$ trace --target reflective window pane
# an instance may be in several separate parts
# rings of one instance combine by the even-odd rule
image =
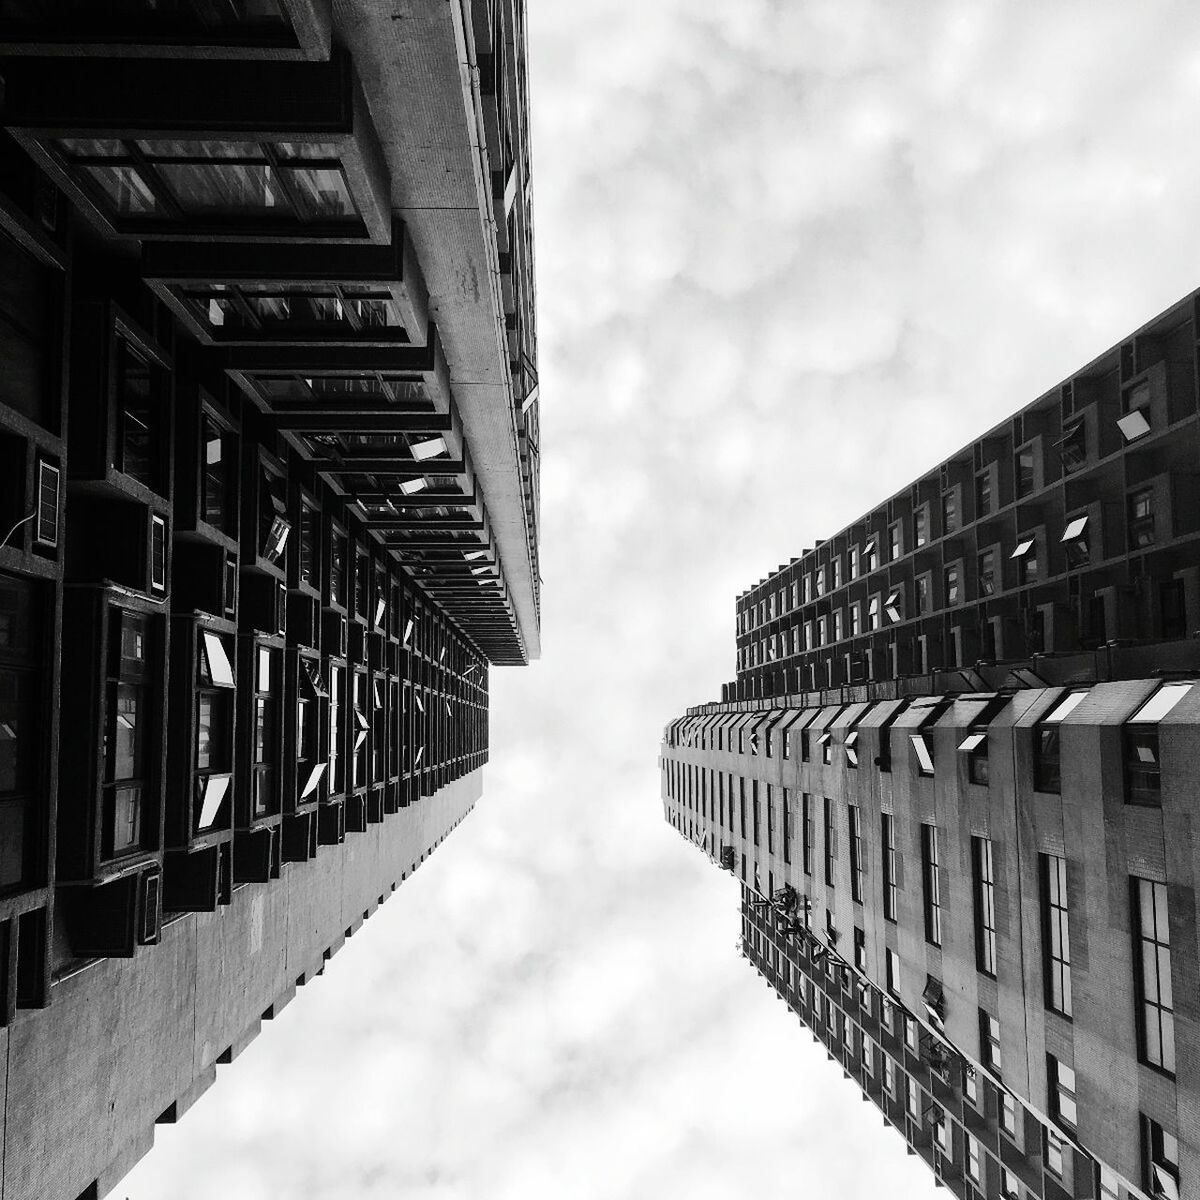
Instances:
[[[87,165],[82,167],[83,173],[99,188],[112,211],[119,217],[140,217],[158,215],[160,206],[150,187],[135,167],[123,165]]]

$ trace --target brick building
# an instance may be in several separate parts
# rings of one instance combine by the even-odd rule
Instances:
[[[662,752],[664,814],[674,828],[740,881],[743,953],[951,1192],[969,1200],[1119,1200],[1200,1196],[1200,967],[1195,906],[1200,850],[1192,832],[1200,759],[1200,642],[1187,633],[1198,626],[1196,314],[1194,295],[860,521],[777,572],[737,600],[738,674],[719,702],[697,706],[667,727]]]
[[[232,1057],[473,807],[488,758],[488,668],[539,655],[538,398],[524,12],[522,0],[464,0],[417,7],[309,0],[88,4],[39,0],[0,4],[0,995],[1,1198],[101,1196],[150,1145],[155,1120],[175,1120]]]

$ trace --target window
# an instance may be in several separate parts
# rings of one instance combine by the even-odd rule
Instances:
[[[960,527],[959,494],[958,488],[952,488],[944,493],[942,497],[942,513],[943,535],[949,535],[957,531]]]
[[[351,757],[352,761],[352,787],[357,788],[365,786],[367,779],[367,744],[370,725],[367,714],[369,710],[367,677],[364,671],[355,671],[353,675],[353,740]]]
[[[1037,583],[1039,572],[1036,537],[1030,536],[1024,536],[1020,538],[1010,557],[1017,562],[1019,581],[1022,586]]]
[[[1065,1126],[1073,1130],[1077,1125],[1076,1080],[1075,1070],[1060,1061],[1053,1055],[1047,1055],[1047,1075],[1050,1099],[1051,1117]]]
[[[815,576],[815,593],[817,597],[824,595],[826,590],[826,570],[824,566],[819,566],[816,571]]]
[[[160,384],[161,373],[123,337],[118,337],[116,352],[116,384],[115,388],[117,428],[114,467],[146,487],[158,492],[161,482],[162,431],[164,407]]]
[[[927,942],[940,947],[942,940],[942,919],[938,833],[936,826],[923,824],[921,830],[922,863],[925,935]]]
[[[929,539],[929,513],[927,507],[923,506],[914,511],[914,547],[919,548],[925,546]]]
[[[1087,454],[1086,423],[1085,419],[1078,419],[1064,426],[1063,436],[1056,444],[1065,475],[1069,474],[1079,469],[1086,462]]]
[[[848,827],[852,898],[855,902],[862,903],[864,870],[860,811],[857,805],[848,805]]]
[[[150,623],[146,617],[114,608],[110,613],[107,727],[105,731],[104,854],[107,858],[141,850],[143,840],[142,817],[144,802],[151,787],[151,730],[153,726],[153,673],[158,649],[153,644]]]
[[[1095,1189],[1097,1200],[1120,1200],[1120,1187],[1117,1175],[1109,1168],[1097,1162],[1095,1176]]]
[[[978,572],[979,590],[981,596],[990,596],[997,593],[997,551],[992,547],[980,553],[978,557]]]
[[[1087,689],[1067,692],[1034,729],[1034,787],[1037,791],[1056,793],[1061,792],[1060,725],[1088,694]]]
[[[945,567],[943,574],[943,582],[945,601],[946,606],[956,605],[960,602],[961,596],[960,586],[961,580],[961,568],[958,562]]]
[[[861,611],[860,604],[856,602],[850,604],[848,609],[849,615],[849,636],[853,637],[858,636],[861,632]]]
[[[236,445],[209,416],[204,415],[201,422],[201,462],[202,484],[200,495],[202,520],[223,532],[232,532],[235,527],[236,508],[233,491],[233,482],[236,475]]]
[[[41,622],[37,584],[0,573],[0,889],[21,884],[25,875],[25,848],[28,821],[41,783],[39,762],[43,744],[39,694],[43,677],[40,638]]]
[[[874,538],[870,538],[863,547],[862,554],[862,567],[864,573],[868,573],[876,569],[877,563],[876,542]]]
[[[927,573],[916,577],[915,584],[916,606],[918,614],[927,614],[931,609],[931,578]]]
[[[1059,541],[1064,545],[1069,563],[1073,567],[1083,566],[1088,563],[1090,556],[1088,529],[1089,517],[1085,514],[1069,520]]]
[[[881,604],[881,597],[877,595],[869,598],[868,605],[868,629],[872,631],[877,630],[882,627]]]
[[[910,735],[910,739],[918,772],[922,776],[932,776],[934,772],[934,762],[931,748],[927,735],[920,733]]]
[[[883,874],[883,906],[885,918],[894,923],[897,919],[898,860],[895,839],[894,816],[884,812],[881,816],[881,835]]]
[[[976,475],[975,495],[976,499],[976,519],[989,515],[993,510],[993,499],[992,472],[990,466]]]
[[[980,837],[972,837],[972,852],[974,883],[974,911],[977,970],[989,976],[995,977],[997,951],[996,940],[995,889],[992,840]]]
[[[276,774],[279,757],[278,736],[278,692],[280,681],[280,651],[264,646],[258,646],[255,656],[254,705],[254,730],[252,780],[252,807],[255,818],[277,811]]]
[[[1135,941],[1135,985],[1139,1006],[1139,1057],[1141,1061],[1173,1075],[1175,1069],[1175,1040],[1167,893],[1165,884],[1135,877],[1131,879],[1133,894],[1133,930]]]
[[[317,790],[328,766],[327,762],[321,760],[319,742],[320,702],[328,698],[317,663],[301,657],[298,668],[297,743],[299,801],[309,801],[317,797]]]
[[[964,1136],[965,1148],[966,1172],[970,1180],[981,1187],[983,1186],[982,1163],[981,1149],[979,1141],[967,1132]]]
[[[898,998],[900,994],[900,961],[898,952],[888,947],[885,954],[885,979],[887,991]]]
[[[286,487],[283,478],[264,468],[260,472],[261,486],[260,521],[260,556],[269,563],[278,563],[282,561],[292,524],[287,518]]]
[[[825,846],[824,865],[824,874],[825,884],[830,887],[835,886],[836,838],[836,827],[834,819],[834,805],[830,797],[825,797],[824,803]]]
[[[803,870],[806,875],[812,875],[813,820],[812,805],[812,796],[805,791],[802,795],[802,850]]]
[[[920,1120],[922,1113],[921,1093],[917,1081],[910,1077],[907,1081],[907,1109],[910,1116],[915,1120]]]
[[[901,557],[903,552],[902,531],[900,522],[896,522],[890,526],[888,530],[889,544],[889,561],[896,561]]]
[[[900,623],[903,619],[903,587],[897,587],[890,592],[883,603],[884,610],[889,620],[893,623]]]
[[[1002,1200],[1020,1200],[1021,1192],[1019,1182],[1013,1172],[1008,1167],[1001,1167],[1001,1194]]]
[[[228,652],[229,646],[224,636],[208,630],[200,630],[197,679],[196,753],[194,791],[198,813],[193,832],[201,833],[212,829],[225,814],[225,799],[231,783],[234,673]]]
[[[865,930],[860,927],[854,927],[854,966],[859,972],[866,973],[867,969],[865,937]]]
[[[767,838],[767,847],[769,856],[775,853],[773,790],[772,785],[768,783],[766,787]]]
[[[987,786],[990,778],[988,736],[986,731],[974,730],[967,734],[958,747],[959,752],[967,754],[968,778],[973,785]]]
[[[1144,1167],[1144,1185],[1153,1197],[1161,1197],[1165,1200],[1179,1200],[1179,1155],[1177,1138],[1154,1120],[1142,1115],[1142,1147]]]
[[[1014,457],[1014,474],[1017,497],[1024,497],[1033,492],[1035,487],[1035,457],[1033,445],[1027,445],[1018,449]]]
[[[884,1087],[885,1091],[889,1097],[894,1097],[896,1092],[896,1070],[894,1061],[885,1054],[883,1059],[884,1063]]]
[[[786,787],[783,791],[782,820],[783,852],[783,857],[785,864],[791,864],[791,846],[793,823],[791,811],[791,795]]]
[[[857,769],[859,765],[859,758],[858,743],[859,735],[857,730],[852,729],[847,733],[844,744],[844,750],[847,768]]]
[[[1159,756],[1159,721],[1168,714],[1191,688],[1191,683],[1173,683],[1161,686],[1126,722],[1122,731],[1126,803],[1135,805],[1157,807],[1161,805],[1161,768]]]
[[[1156,540],[1155,531],[1154,496],[1153,489],[1147,488],[1133,493],[1128,497],[1127,504],[1129,545],[1131,549],[1139,549],[1154,545]]]
[[[1046,1165],[1049,1172],[1058,1177],[1062,1177],[1064,1168],[1062,1139],[1053,1130],[1045,1128],[1045,1143]]]
[[[365,620],[368,614],[369,562],[367,552],[362,549],[357,549],[355,556],[354,604],[355,615]]]
[[[757,848],[760,843],[760,805],[758,791],[758,780],[756,779],[751,781],[752,798],[753,838],[753,845]]]
[[[1013,1096],[1006,1092],[999,1092],[999,1122],[1002,1129],[1009,1137],[1016,1138],[1018,1130],[1016,1101]],[[981,1013],[981,1017],[985,1015]]]
[[[841,569],[841,560],[840,556],[836,555],[832,557],[830,564],[831,589],[836,589],[840,587],[842,582]]]
[[[37,464],[37,487],[36,506],[37,516],[34,528],[35,541],[39,545],[52,549],[57,548],[59,540],[60,489],[61,473],[60,467],[40,458]]]
[[[156,514],[152,514],[150,532],[150,586],[152,591],[163,593],[166,589],[167,551],[167,534],[165,518]]]
[[[982,1059],[984,1065],[996,1075],[1000,1076],[1002,1064],[999,1021],[981,1007],[979,1014]]]
[[[320,222],[343,223],[358,216],[335,147],[324,143],[262,143],[245,141],[140,139],[136,142],[105,138],[65,138],[56,145],[76,176],[113,218],[164,223],[191,219],[207,222],[232,220],[268,220],[276,226]]]
[[[1119,429],[1127,442],[1135,440],[1151,430],[1151,388],[1148,380],[1142,380],[1122,392],[1122,405],[1123,415],[1117,422]]]
[[[328,770],[328,783],[330,795],[336,795],[344,791],[343,764],[343,757],[341,749],[342,731],[342,709],[345,693],[345,668],[334,664],[330,669],[328,706],[329,726]]]
[[[1044,853],[1040,858],[1043,918],[1043,957],[1046,980],[1046,1004],[1048,1008],[1068,1017],[1072,1014],[1068,893],[1066,859]]]
[[[300,509],[299,536],[299,560],[298,567],[300,583],[315,589],[318,585],[319,542],[318,533],[320,516],[317,510],[306,501],[302,501]]]

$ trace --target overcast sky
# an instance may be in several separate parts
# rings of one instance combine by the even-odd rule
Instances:
[[[174,1128],[116,1193],[133,1199],[726,1200],[733,1196],[931,1199],[933,1179],[736,953],[738,889],[663,823],[655,758],[663,724],[733,676],[733,596],[1040,393],[1200,283],[1200,17],[1189,3],[899,3],[895,0],[529,0],[543,437],[544,658],[535,668],[493,672],[491,759],[478,809]]]

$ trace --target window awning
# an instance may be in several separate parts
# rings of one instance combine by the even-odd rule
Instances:
[[[1018,559],[1027,555],[1034,548],[1035,540],[1031,538],[1027,538],[1018,542],[1010,557],[1013,559]]]
[[[1067,525],[1060,540],[1062,543],[1066,543],[1078,540],[1082,537],[1086,529],[1089,517],[1086,515],[1075,518]]]
[[[1044,724],[1057,724],[1064,720],[1083,700],[1088,694],[1087,689],[1070,692],[1062,698],[1043,720]]]
[[[210,682],[216,686],[233,687],[235,683],[233,669],[220,636],[214,632],[205,630],[202,634],[202,638],[205,672]]]
[[[313,793],[318,786],[327,766],[326,762],[322,762],[315,765],[310,771],[300,798],[303,799]]]
[[[980,732],[974,732],[968,734],[966,738],[958,745],[958,751],[968,753],[976,751],[982,745],[986,744],[988,734]]]
[[[215,822],[220,812],[224,798],[230,786],[231,776],[225,773],[224,775],[211,775],[205,778],[201,811],[198,822],[198,829],[203,830],[209,829]]]
[[[1128,719],[1128,723],[1156,723],[1168,714],[1183,698],[1193,686],[1193,682],[1167,683],[1156,692]]]

